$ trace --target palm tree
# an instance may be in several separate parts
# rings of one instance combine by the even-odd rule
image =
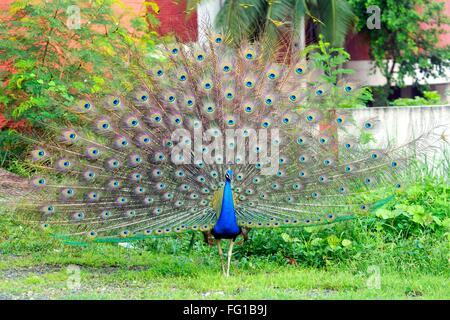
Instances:
[[[348,31],[355,18],[350,5],[346,0],[225,0],[214,22],[216,27],[231,35],[234,42],[239,43],[242,39],[259,37],[263,34],[271,41],[276,41],[287,34],[292,35],[293,39],[299,39],[304,32],[304,27],[306,23],[313,25],[313,33],[323,35],[325,41],[331,43],[335,48],[343,45]],[[200,2],[217,0],[187,0],[188,11],[196,6]]]

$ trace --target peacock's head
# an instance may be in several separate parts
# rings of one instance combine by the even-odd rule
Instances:
[[[231,181],[233,178],[233,171],[231,169],[227,169],[225,176],[225,177],[227,181]]]

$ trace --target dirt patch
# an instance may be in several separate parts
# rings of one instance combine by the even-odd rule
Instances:
[[[54,272],[57,272],[61,270],[61,266],[41,265],[43,266],[20,267],[10,269],[0,270],[0,277],[5,280],[12,280],[24,277],[31,275],[41,275]]]

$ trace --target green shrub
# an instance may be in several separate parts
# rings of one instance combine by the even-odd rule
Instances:
[[[393,101],[391,103],[392,106],[418,106],[435,105],[439,105],[443,104],[440,94],[436,91],[424,91],[423,93],[423,97],[421,97],[417,96],[412,99],[410,98],[400,98]]]
[[[155,34],[147,32],[148,26],[146,19],[156,20],[150,13],[145,17],[134,17],[131,21],[132,31],[128,30],[121,22],[122,15],[130,16],[130,12],[120,0],[106,0],[98,1],[82,0],[75,3],[70,0],[35,1],[17,0],[11,4],[10,10],[0,15],[0,65],[10,67],[0,72],[0,80],[3,84],[0,88],[0,109],[6,119],[24,120],[35,129],[31,138],[39,140],[54,128],[61,127],[79,120],[66,109],[74,105],[76,96],[99,93],[106,94],[129,88],[136,78],[133,72],[141,69],[131,67],[138,62],[133,61],[133,53],[137,51],[150,52],[155,44]],[[18,158],[26,149],[28,141],[22,138],[13,130],[4,130],[0,130],[0,156],[3,166],[8,166],[11,160]],[[72,28],[69,19],[74,19],[69,8],[75,4],[79,7],[81,23],[79,28]],[[118,6],[121,12],[119,17]]]
[[[252,230],[250,234],[250,241],[236,248],[236,255],[242,258],[247,257],[264,257],[283,264],[293,263],[309,267],[334,267],[343,265],[347,267],[356,265],[360,267],[376,263],[385,263],[397,270],[402,270],[408,268],[422,268],[432,272],[443,272],[447,264],[450,235],[450,208],[449,199],[450,187],[445,181],[434,178],[427,178],[423,182],[417,183],[403,191],[399,192],[391,202],[374,212],[371,216],[329,226],[310,227],[299,229]]]

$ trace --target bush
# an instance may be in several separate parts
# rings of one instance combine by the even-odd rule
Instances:
[[[447,265],[448,245],[450,238],[450,208],[448,197],[450,186],[444,181],[434,178],[428,178],[422,183],[417,183],[395,195],[395,199],[373,213],[368,217],[358,218],[351,221],[328,226],[307,227],[302,229],[294,229],[252,230],[250,234],[250,241],[236,248],[236,255],[243,259],[253,257],[265,257],[283,264],[298,264],[302,266],[323,267],[365,265],[385,263],[398,270],[409,268],[422,268],[434,272],[442,272]]]
[[[69,0],[37,1],[17,0],[11,4],[10,10],[0,17],[0,66],[10,66],[0,73],[0,78],[3,84],[0,88],[0,123],[0,142],[2,146],[0,158],[5,166],[22,153],[26,145],[11,124],[17,121],[24,121],[34,129],[32,137],[36,138],[53,127],[58,127],[77,121],[76,117],[65,109],[74,105],[76,96],[99,93],[105,94],[129,87],[135,78],[133,71],[133,53],[138,50],[148,52],[154,47],[155,35],[147,32],[148,26],[145,17],[134,17],[130,23],[133,29],[126,29],[121,20],[123,15],[131,16],[129,10],[118,0],[108,0],[98,1],[82,0],[76,2],[77,6],[73,6],[74,2]],[[80,25],[74,28],[77,16],[77,7],[79,11]],[[147,18],[155,19],[149,13]]]
[[[412,99],[410,98],[400,98],[393,101],[391,103],[392,106],[417,106],[436,105],[440,105],[442,104],[442,100],[440,94],[436,91],[424,91],[423,93],[423,97],[421,97],[417,96]]]

